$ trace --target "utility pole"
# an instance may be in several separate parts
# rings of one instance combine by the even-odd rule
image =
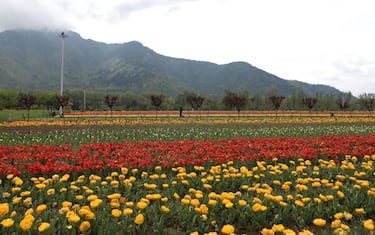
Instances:
[[[83,93],[83,111],[86,111],[86,93],[84,88]]]
[[[60,90],[60,95],[62,98],[63,94],[63,87],[64,71],[64,39],[68,36],[63,32],[62,31],[60,35],[59,33],[59,36],[62,40],[62,44],[61,49],[62,49],[61,66],[61,73]],[[61,105],[60,108],[60,115],[62,118],[63,114],[63,105]]]

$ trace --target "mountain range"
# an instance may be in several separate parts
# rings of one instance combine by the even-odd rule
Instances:
[[[111,92],[116,93],[129,91],[140,94],[145,93],[162,93],[166,95],[174,96],[184,91],[191,91],[212,96],[223,96],[225,88],[234,91],[247,91],[249,95],[261,94],[272,88],[277,88],[278,93],[285,96],[296,92],[301,92],[306,95],[314,96],[318,93],[322,95],[331,94],[339,94],[340,91],[331,86],[310,84],[294,80],[286,80],[258,68],[246,62],[235,62],[221,65],[208,62],[168,57],[158,53],[136,41],[118,44],[108,44],[82,38],[78,33],[71,31],[65,33],[68,37],[64,39],[64,89],[83,89],[92,91]],[[9,30],[0,33],[0,89],[22,89],[60,92],[60,80],[62,49],[62,40],[59,36],[60,32],[13,30]]]

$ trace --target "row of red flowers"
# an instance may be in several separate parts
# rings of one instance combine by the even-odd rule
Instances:
[[[9,146],[0,146],[0,176],[10,173],[18,175],[27,172],[33,174],[42,174],[78,172],[93,170],[117,169],[123,167],[147,168],[159,165],[164,167],[198,165],[202,165],[208,162],[219,163],[235,160],[243,161],[276,158],[297,158],[312,159],[320,157],[335,159],[344,155],[361,156],[375,154],[375,135],[357,136],[331,136],[309,137],[304,138],[296,137],[264,138],[245,138],[210,140],[180,140],[172,142],[161,141],[157,142],[143,141],[144,142],[99,143],[84,144],[73,150],[71,145],[65,145],[55,146],[51,145]]]

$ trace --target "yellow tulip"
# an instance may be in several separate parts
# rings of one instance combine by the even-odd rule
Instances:
[[[246,206],[247,205],[247,201],[242,199],[241,198],[238,202],[239,205],[242,206]]]
[[[326,220],[321,218],[317,218],[313,220],[313,224],[319,227],[322,227],[326,225]]]
[[[102,199],[97,199],[90,202],[90,207],[92,208],[96,208],[100,206],[103,201]]]
[[[29,219],[22,219],[20,222],[20,226],[23,231],[27,231],[30,230],[31,227],[33,223],[33,220]]]
[[[233,203],[229,201],[230,202],[225,203],[225,207],[229,209],[233,207],[235,205]]]
[[[67,201],[63,201],[65,202],[62,202],[62,207],[70,208],[72,206],[72,202]]]
[[[51,195],[55,194],[55,189],[52,188],[47,190],[47,195]]]
[[[162,212],[167,213],[169,213],[170,209],[167,207],[163,205],[161,207]]]
[[[34,186],[38,189],[43,189],[47,186],[45,184],[41,183],[37,184]]]
[[[13,226],[14,222],[14,220],[10,218],[9,218],[2,220],[0,223],[4,228],[8,228],[12,226]]]
[[[191,205],[195,207],[198,207],[200,205],[200,201],[197,199],[192,199],[190,202]],[[182,200],[184,200],[183,198]]]
[[[221,230],[222,233],[225,234],[230,234],[234,233],[235,229],[233,225],[227,224],[223,226]]]
[[[9,204],[7,203],[1,203],[0,206],[0,217],[2,217],[8,214],[9,212]]]
[[[361,215],[365,214],[366,213],[364,209],[365,208],[356,208],[355,211],[356,214]]]
[[[122,211],[118,209],[113,209],[111,212],[111,213],[114,218],[117,218],[121,217],[122,213]]]
[[[295,203],[296,206],[300,207],[304,207],[304,203],[300,200],[296,200]]]
[[[68,217],[68,222],[72,223],[76,223],[79,222],[81,218],[76,214],[74,213],[73,215]]]
[[[146,208],[148,205],[147,203],[143,201],[139,201],[137,204],[137,208],[142,209]]]
[[[133,209],[129,208],[125,208],[123,211],[124,214],[127,215],[131,215],[133,213]]]
[[[50,228],[50,223],[46,222],[42,222],[38,227],[38,231],[41,233],[42,233],[46,231]]]
[[[261,232],[262,235],[274,235],[275,233],[272,229],[264,228],[263,228]]]
[[[373,231],[375,229],[374,222],[372,219],[368,219],[363,222],[364,227],[366,230]]]
[[[23,185],[23,180],[17,176],[12,179],[13,183],[17,186],[19,186]]]
[[[140,225],[144,223],[144,218],[143,214],[137,214],[137,215],[134,220],[135,224]]]
[[[281,233],[285,230],[285,226],[281,224],[275,224],[272,226],[272,230],[275,232],[281,232]]]
[[[88,221],[84,221],[80,224],[79,228],[81,232],[84,232],[89,230],[91,226],[90,222]]]
[[[38,205],[36,209],[37,214],[39,215],[43,213],[47,208],[47,205],[45,204],[40,204],[42,205]]]
[[[335,219],[335,220],[331,222],[331,227],[334,228],[340,228],[342,223],[341,224],[341,220],[339,219]]]

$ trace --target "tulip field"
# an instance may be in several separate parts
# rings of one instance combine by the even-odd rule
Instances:
[[[86,118],[68,117],[64,119],[0,122],[0,234],[180,234],[184,235],[223,234],[299,234],[375,234],[375,118],[368,116],[351,116],[332,117],[318,115],[311,117],[292,116],[240,118],[178,118]]]

